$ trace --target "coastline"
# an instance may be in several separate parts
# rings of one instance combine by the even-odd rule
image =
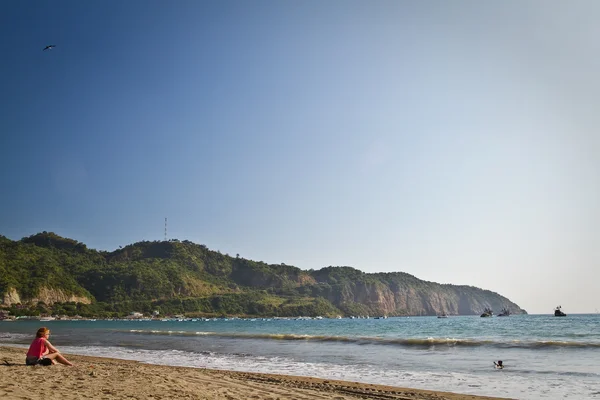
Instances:
[[[37,366],[31,367],[24,364],[24,349],[0,345],[0,398],[11,399],[21,398],[34,399],[60,398],[70,400],[85,398],[120,399],[203,399],[210,400],[223,399],[232,400],[253,399],[278,400],[289,399],[304,400],[317,399],[328,400],[374,399],[405,400],[499,400],[499,398],[414,389],[315,378],[268,374],[146,364],[135,361],[64,354],[77,366],[69,367],[59,365],[48,367]]]

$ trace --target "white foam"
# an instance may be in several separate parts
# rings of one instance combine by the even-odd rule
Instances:
[[[26,339],[31,339],[35,336],[31,334],[18,333],[10,332],[0,332],[0,342],[7,343],[13,342],[14,341],[18,341]]]
[[[63,352],[76,354],[132,360],[153,364],[252,372],[273,373],[300,376],[306,376],[405,387],[501,397],[536,399],[559,398],[578,399],[589,398],[589,392],[598,389],[593,384],[587,386],[586,394],[582,392],[586,386],[568,379],[563,380],[550,389],[544,378],[536,378],[518,373],[512,373],[507,370],[499,370],[486,375],[449,372],[445,373],[401,370],[385,370],[372,365],[347,365],[331,363],[319,363],[299,362],[281,357],[261,357],[241,355],[226,355],[211,353],[193,353],[176,350],[141,350],[116,347],[63,347]]]

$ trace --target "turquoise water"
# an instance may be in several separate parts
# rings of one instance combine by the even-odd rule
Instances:
[[[525,399],[581,399],[600,398],[600,314],[558,317],[547,315],[516,315],[508,317],[481,318],[472,316],[450,317],[445,319],[422,317],[375,319],[268,320],[156,321],[30,321],[0,322],[0,343],[27,346],[38,327],[44,324],[52,330],[52,342],[66,352],[137,360],[151,363],[309,376],[484,395]],[[495,370],[493,360],[504,360],[505,370]]]

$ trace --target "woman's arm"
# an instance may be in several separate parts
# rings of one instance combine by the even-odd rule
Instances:
[[[45,340],[45,342],[47,349],[49,353],[59,353],[59,351],[47,340]]]

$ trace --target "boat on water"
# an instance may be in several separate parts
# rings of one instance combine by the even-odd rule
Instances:
[[[510,316],[510,310],[506,307],[504,307],[501,312],[501,313],[498,314],[498,317],[501,317]]]
[[[447,314],[445,312],[443,313],[438,315],[437,318],[448,318]]]
[[[484,311],[480,316],[481,317],[491,317],[493,316],[493,312],[491,308],[487,307],[486,307]]]
[[[566,317],[567,315],[566,313],[562,312],[561,308],[563,307],[559,306],[557,307],[556,307],[554,312],[554,316],[559,317]]]

